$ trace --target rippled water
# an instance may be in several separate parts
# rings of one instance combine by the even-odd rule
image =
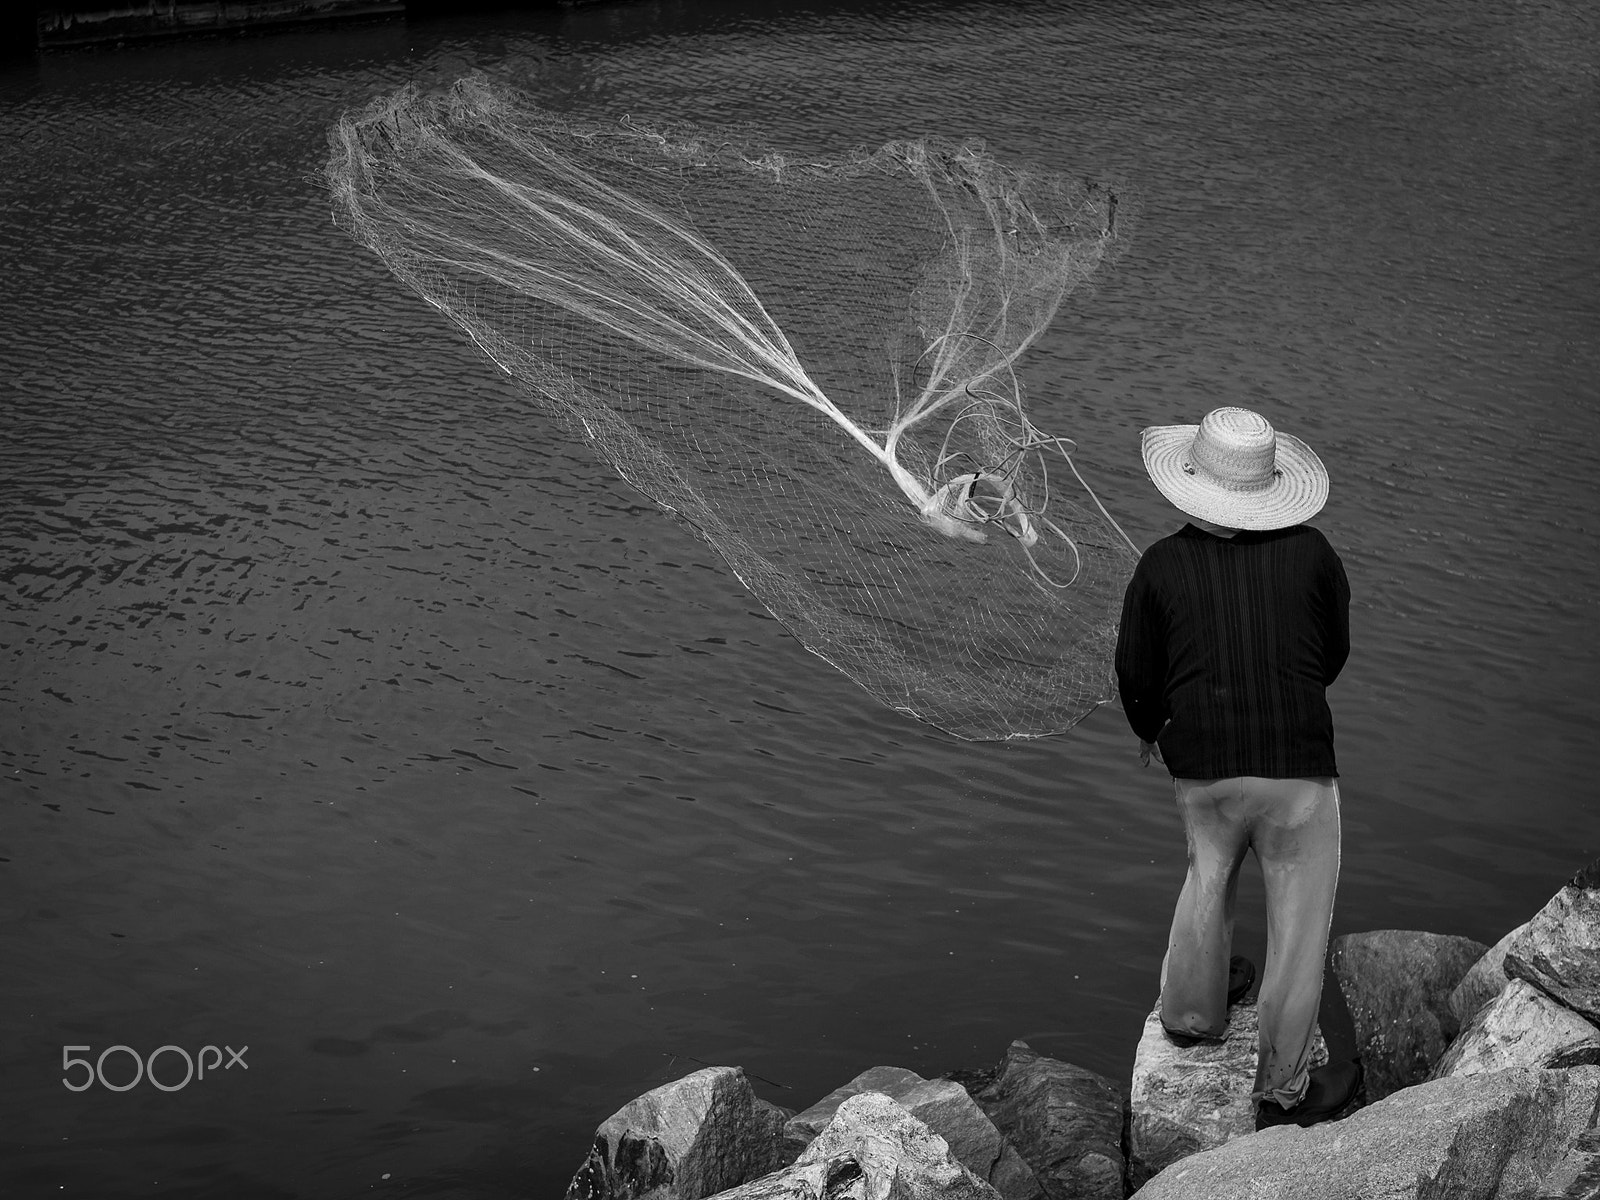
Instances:
[[[755,125],[784,148],[825,151],[927,132],[979,136],[1008,160],[1127,181],[1143,198],[1133,245],[1093,295],[1073,300],[1025,368],[1037,424],[1074,437],[1102,497],[1141,543],[1175,525],[1137,464],[1137,429],[1240,401],[1313,443],[1334,474],[1322,527],[1345,557],[1354,592],[1354,656],[1334,692],[1347,837],[1336,931],[1407,926],[1495,939],[1600,847],[1586,755],[1596,725],[1600,279],[1600,29],[1586,4],[1408,4],[888,5],[871,8],[606,5],[556,15],[373,26],[52,57],[0,76],[0,778],[4,778],[0,1180],[10,1194],[336,1196],[389,1187],[436,1195],[558,1195],[597,1120],[643,1088],[708,1062],[741,1062],[776,1102],[802,1106],[864,1066],[889,1061],[928,1073],[994,1060],[1011,1039],[1125,1078],[1181,873],[1182,841],[1162,774],[1139,771],[1121,715],[1103,709],[1067,737],[1019,745],[963,744],[885,710],[786,636],[711,553],[544,420],[444,322],[333,228],[316,184],[326,127],[343,108],[403,82],[443,83],[476,66],[525,78],[552,106]],[[62,1046],[249,1045],[248,1063],[173,1092],[63,1088]],[[1259,912],[1240,931],[1259,950]]]

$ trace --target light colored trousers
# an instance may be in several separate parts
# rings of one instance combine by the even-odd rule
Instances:
[[[1227,1025],[1227,993],[1238,875],[1247,850],[1254,850],[1264,876],[1269,947],[1258,996],[1259,1054],[1255,1093],[1291,1107],[1305,1095],[1340,858],[1339,792],[1333,778],[1269,779],[1249,776],[1211,780],[1175,779],[1175,792],[1188,839],[1188,873],[1175,910],[1162,976],[1161,1021],[1170,1031],[1207,1038],[1223,1036]]]

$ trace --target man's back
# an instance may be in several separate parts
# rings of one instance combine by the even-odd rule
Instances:
[[[1349,653],[1348,586],[1340,559],[1320,532],[1306,525],[1220,537],[1190,525],[1153,545],[1142,558],[1126,594],[1116,659],[1120,693],[1131,725],[1144,741],[1159,741],[1168,768],[1176,777],[1213,778],[1249,775],[1275,778],[1336,776],[1332,722],[1323,690],[1336,678]]]

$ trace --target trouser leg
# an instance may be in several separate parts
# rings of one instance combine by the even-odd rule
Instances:
[[[1268,953],[1258,1000],[1260,1035],[1256,1093],[1290,1107],[1303,1097],[1308,1083],[1308,1065],[1316,1023],[1340,857],[1339,797],[1336,782],[1331,779],[1248,780],[1250,787],[1263,795],[1251,838],[1263,873],[1268,919]]]
[[[1160,1010],[1162,1024],[1172,1032],[1205,1037],[1223,1037],[1227,1024],[1227,987],[1238,873],[1248,845],[1247,827],[1238,817],[1237,780],[1198,781],[1175,779],[1175,789],[1188,840],[1188,872],[1175,909],[1163,971]]]

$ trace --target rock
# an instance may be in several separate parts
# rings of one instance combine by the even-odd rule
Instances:
[[[898,1092],[927,1082],[923,1077],[907,1069],[893,1066],[879,1066],[868,1069],[789,1119],[785,1126],[785,1137],[797,1156],[833,1120],[843,1102],[852,1096],[869,1091],[881,1092],[892,1097]]]
[[[902,1106],[946,1140],[956,1158],[976,1176],[990,1183],[1004,1200],[1043,1200],[1045,1194],[1030,1165],[962,1086],[950,1080],[932,1080],[909,1089],[895,1098]]]
[[[1589,1125],[1600,1094],[1600,1067],[1553,1071],[1523,1069],[1433,1081],[1407,1088],[1341,1121],[1302,1128],[1278,1126],[1187,1158],[1162,1173],[1137,1193],[1137,1200],[1241,1200],[1265,1197],[1293,1197],[1297,1200],[1507,1200],[1528,1196],[1564,1162]]]
[[[785,1111],[757,1098],[740,1067],[710,1067],[650,1091],[627,1104],[599,1126],[589,1155],[570,1183],[566,1200],[697,1200],[761,1176],[790,1160],[782,1148]]]
[[[1448,1001],[1456,986],[1489,948],[1471,939],[1416,931],[1381,930],[1342,936],[1332,942],[1331,964],[1355,1025],[1358,1052],[1365,1072],[1365,1094],[1370,1102],[1427,1079],[1432,1068],[1461,1029]]]
[[[1600,1024],[1600,860],[1578,872],[1522,929],[1505,952],[1504,969],[1508,977],[1522,978],[1592,1022]]]
[[[1549,1172],[1539,1185],[1534,1200],[1600,1200],[1600,1129],[1592,1128],[1579,1137],[1564,1159]]]
[[[1545,1068],[1600,1063],[1600,1029],[1556,1002],[1522,979],[1511,981],[1494,1000],[1484,1007],[1444,1054],[1431,1073],[1433,1078],[1468,1075],[1517,1067]]]
[[[786,1122],[785,1139],[789,1146],[806,1145],[834,1119],[842,1104],[852,1096],[874,1092],[889,1096],[945,1140],[958,1160],[979,1178],[993,1185],[1005,1200],[1041,1200],[1044,1194],[1030,1167],[961,1084],[948,1080],[930,1081],[904,1068],[875,1066]]]
[[[1451,993],[1448,1005],[1459,1030],[1464,1030],[1478,1012],[1491,1000],[1503,990],[1508,980],[1502,965],[1508,948],[1524,927],[1519,927],[1506,934],[1473,965]]]
[[[792,1165],[718,1195],[717,1200],[999,1200],[999,1193],[955,1159],[946,1141],[882,1092],[865,1092],[844,1099],[833,1118]]]
[[[1086,1069],[1037,1054],[1022,1041],[1014,1041],[994,1073],[973,1093],[980,1106],[1029,1166],[1048,1200],[1123,1200],[1125,1163],[1121,1144],[1127,1101],[1119,1085]]]
[[[1168,1041],[1161,1027],[1158,1006],[1147,1018],[1136,1054],[1129,1104],[1128,1141],[1128,1177],[1134,1189],[1179,1160],[1254,1132],[1255,1105],[1251,1098],[1257,1063],[1258,1018],[1255,1003],[1242,1003],[1231,1008],[1225,1042],[1181,1048]],[[1315,1035],[1311,1066],[1327,1062],[1327,1051],[1319,1030]]]

